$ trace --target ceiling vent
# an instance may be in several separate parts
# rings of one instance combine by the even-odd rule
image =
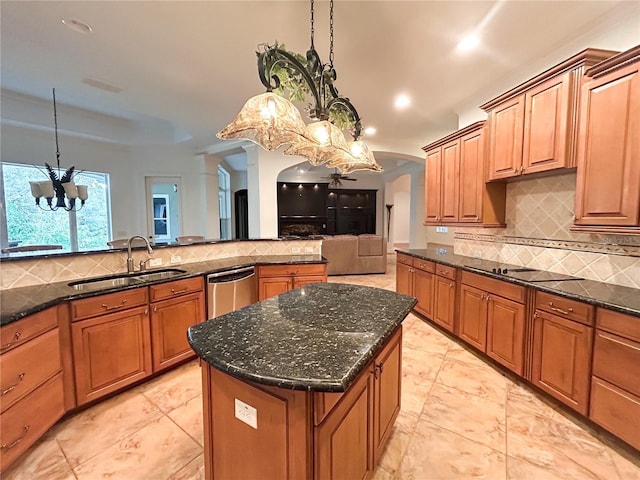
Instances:
[[[81,82],[95,88],[101,89],[113,93],[120,93],[122,90],[122,88],[112,84],[99,80],[92,78],[84,78]]]

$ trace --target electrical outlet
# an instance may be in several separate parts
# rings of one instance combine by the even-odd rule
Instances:
[[[309,253],[310,254],[314,253],[314,249],[315,248],[309,246],[305,247],[305,253]]]
[[[149,261],[149,266],[152,267],[157,267],[162,265],[162,259],[160,258],[151,258]]]
[[[235,401],[235,417],[253,428],[257,430],[257,409],[243,402],[236,398]]]
[[[482,252],[478,250],[477,250],[473,252],[473,256],[477,258],[481,258],[482,256]]]
[[[181,256],[177,255],[172,255],[170,261],[171,264],[174,264],[181,263]]]
[[[447,233],[448,231],[448,227],[442,226],[437,226],[436,228],[436,232],[441,233]]]
[[[294,254],[298,254],[302,253],[302,248],[300,247],[293,247],[292,246],[291,251]]]

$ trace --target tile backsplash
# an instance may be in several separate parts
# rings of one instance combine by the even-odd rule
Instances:
[[[457,228],[454,241],[454,252],[459,254],[561,273],[603,282],[632,287],[640,288],[640,236],[573,232],[569,231],[573,221],[576,175],[572,173],[536,179],[522,180],[508,184],[507,189],[506,218],[507,227],[503,229],[486,229],[469,227]]]
[[[29,258],[0,262],[0,289],[7,289],[39,284],[74,280],[126,272],[126,252],[115,251],[102,253],[54,256],[50,258]],[[189,245],[155,249],[152,258],[162,260],[162,267],[166,268],[183,264],[239,256],[310,254],[321,255],[321,240],[275,241],[252,241],[224,242],[213,244]],[[134,258],[136,262],[147,257],[146,250],[134,250]],[[180,258],[174,265],[170,261],[176,257]]]

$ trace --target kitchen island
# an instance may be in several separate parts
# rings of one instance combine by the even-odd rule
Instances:
[[[400,403],[402,322],[417,302],[414,298],[386,290],[355,285],[318,283],[305,286],[191,327],[188,334],[191,347],[202,359],[204,419],[205,475],[207,479],[297,479],[370,478],[399,411]]]

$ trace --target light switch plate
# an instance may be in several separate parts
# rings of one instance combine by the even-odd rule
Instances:
[[[172,255],[170,261],[171,264],[174,264],[181,263],[181,256],[176,255]]]
[[[312,253],[314,252],[314,248],[309,246],[308,246],[306,247],[305,248],[305,253]]]
[[[448,227],[442,226],[437,226],[436,228],[436,232],[441,233],[447,233],[448,231]]]
[[[162,265],[162,259],[160,258],[151,258],[149,261],[150,268],[151,267],[157,267]]]
[[[302,251],[301,247],[293,247],[292,246],[291,251],[294,254],[298,254],[302,253]]]
[[[247,404],[236,398],[235,401],[235,417],[244,423],[252,427],[252,428],[257,429],[257,409]]]

